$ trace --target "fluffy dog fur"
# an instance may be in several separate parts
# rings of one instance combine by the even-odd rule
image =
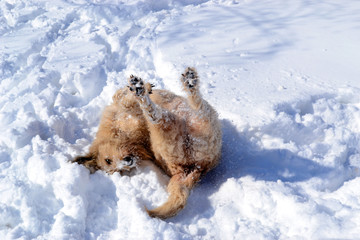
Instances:
[[[151,217],[166,218],[176,215],[185,206],[190,191],[203,175],[218,164],[221,152],[221,129],[217,113],[201,96],[199,90],[199,79],[195,68],[187,68],[181,78],[185,91],[189,97],[186,99],[165,90],[152,90],[152,84],[144,83],[141,78],[131,76],[128,80],[130,86],[118,90],[113,97],[113,103],[105,108],[96,137],[91,146],[88,155],[77,157],[74,161],[87,167],[92,173],[100,169],[110,173],[128,171],[144,160],[154,161],[165,173],[171,177],[168,186],[169,199],[162,205],[152,210],[146,210]]]

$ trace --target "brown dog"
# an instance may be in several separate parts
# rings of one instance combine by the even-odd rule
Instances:
[[[188,95],[188,100],[165,90],[152,90],[152,84],[144,83],[142,79],[131,75],[128,80],[129,84],[128,88],[119,89],[113,96],[113,103],[105,108],[96,137],[86,156],[77,157],[74,162],[85,165],[92,173],[99,169],[103,170],[109,173],[128,171],[144,160],[154,161],[165,173],[171,177],[168,187],[169,199],[161,206],[152,210],[147,210],[151,217],[167,218],[175,215],[185,206],[190,191],[203,175],[218,164],[221,152],[221,128],[216,111],[202,98],[199,92],[199,79],[195,68],[187,68],[181,78],[185,90]]]

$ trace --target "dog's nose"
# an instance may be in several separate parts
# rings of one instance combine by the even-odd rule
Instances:
[[[133,158],[129,156],[128,156],[123,159],[123,160],[125,164],[125,165],[130,166],[133,164]]]

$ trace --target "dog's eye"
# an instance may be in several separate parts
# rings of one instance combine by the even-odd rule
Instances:
[[[105,159],[106,163],[110,165],[112,162],[112,160],[107,158]]]
[[[127,166],[129,166],[133,164],[133,158],[129,156],[128,156],[123,159],[123,160]]]

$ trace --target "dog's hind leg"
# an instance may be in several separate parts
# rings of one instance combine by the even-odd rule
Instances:
[[[191,107],[195,110],[199,110],[205,106],[202,105],[204,105],[202,97],[199,90],[199,77],[197,72],[195,68],[187,67],[184,72],[181,76],[181,81],[183,85],[183,89],[184,89],[188,96],[188,102]]]
[[[200,80],[197,72],[195,68],[187,67],[181,77],[181,81],[183,84],[183,88],[188,96],[187,100],[188,104],[192,110],[192,115],[191,124],[188,124],[189,128],[188,131],[189,135],[192,135],[199,139],[203,139],[207,144],[209,150],[213,149],[212,145],[216,146],[217,152],[221,147],[221,128],[220,124],[218,120],[218,115],[208,102],[202,98],[199,87]],[[210,140],[210,136],[217,136],[217,140],[215,142]],[[194,149],[205,149],[201,147],[194,147]]]

